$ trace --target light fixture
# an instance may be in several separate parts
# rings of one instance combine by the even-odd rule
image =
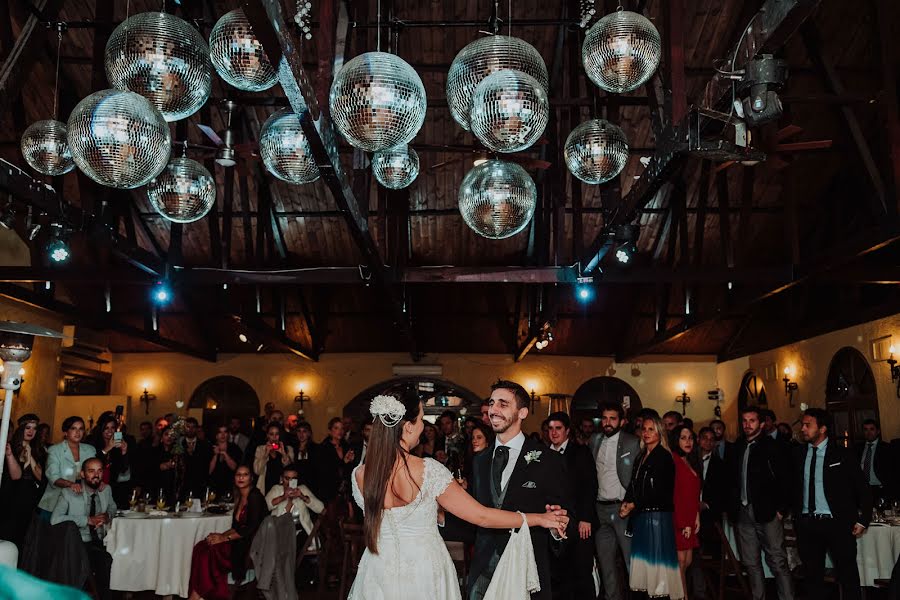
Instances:
[[[214,25],[209,38],[209,51],[212,64],[221,78],[239,90],[254,92],[264,91],[274,86],[278,80],[278,75],[265,53],[242,9],[238,8],[223,15]]]
[[[549,102],[546,90],[536,78],[520,71],[506,69],[494,72],[479,83],[473,96],[470,117],[471,132],[488,148],[496,152],[509,153],[523,151],[532,146],[543,134],[549,119]]]
[[[150,402],[155,400],[156,396],[149,392],[149,383],[144,381],[143,385],[144,389],[143,392],[139,398],[139,402],[145,405],[145,414],[149,415],[149,408]]]
[[[618,227],[613,236],[613,241],[618,244],[615,254],[616,260],[621,264],[626,265],[630,263],[637,252],[637,248],[636,244],[640,231],[638,224],[625,224]]]
[[[336,127],[352,146],[370,152],[376,152],[409,143],[421,128],[424,122],[427,105],[425,88],[417,72],[405,61],[397,55],[378,51],[365,53],[355,57],[346,63],[334,79],[329,96],[330,113]]]
[[[58,176],[72,171],[75,167],[68,141],[66,124],[56,120],[41,120],[33,123],[26,129],[21,138],[20,147],[22,154],[28,164],[39,173],[50,176]]]
[[[397,147],[373,153],[371,164],[372,171],[377,181],[386,188],[395,190],[406,188],[415,180],[419,173],[420,165],[419,158],[414,149],[407,145]]]
[[[897,397],[900,398],[900,367],[897,360],[893,358],[893,356],[895,349],[892,344],[889,349],[890,356],[886,361],[890,369],[891,379],[892,383],[897,383]]]
[[[580,284],[576,286],[576,297],[579,301],[586,302],[592,299],[594,294],[594,290],[592,286],[588,284]]]
[[[772,54],[762,54],[748,62],[745,68],[739,73],[732,74],[732,78],[740,79],[737,85],[737,92],[749,92],[748,96],[740,100],[740,113],[748,126],[754,128],[781,118],[783,114],[783,105],[776,91],[784,85],[788,76],[788,66],[786,61],[782,59],[775,59]]]
[[[681,393],[675,398],[675,402],[682,404],[682,415],[686,415],[686,405],[692,401],[686,390],[686,384],[682,383],[677,386],[681,389]]]
[[[163,12],[146,12],[133,15],[117,26],[108,39],[105,51],[105,72],[112,88],[138,93],[148,99],[162,114],[166,121],[177,121],[196,113],[209,100],[212,84],[212,68],[209,49],[205,39],[193,25],[174,15]]]
[[[798,391],[798,383],[791,380],[794,373],[792,367],[786,366],[783,371],[784,375],[783,380],[785,388],[785,393],[788,398],[790,407],[794,407],[794,393]]]
[[[637,13],[618,9],[598,20],[587,32],[582,47],[582,59],[586,73],[597,86],[610,93],[623,93],[632,91],[649,80],[659,65],[661,56],[661,39],[658,31],[651,21]]]
[[[167,220],[177,223],[191,223],[204,217],[216,203],[216,183],[214,178],[204,166],[195,160],[182,156],[171,160],[164,170],[147,185],[146,194],[149,201],[155,210]]]
[[[165,282],[159,281],[153,286],[152,295],[153,301],[157,304],[166,304],[171,300],[172,294],[171,290]]]
[[[243,343],[247,343],[248,342],[248,338],[244,333],[240,333],[238,336],[239,340]]]
[[[534,214],[537,198],[536,186],[524,168],[515,163],[491,159],[469,171],[464,178],[458,193],[459,210],[466,224],[479,235],[491,239],[502,239],[510,237],[524,230]]]
[[[538,350],[542,350],[548,346],[553,340],[553,335],[552,326],[549,322],[545,322],[541,327],[537,334],[537,341],[535,342],[535,346]]]
[[[62,263],[67,261],[71,254],[67,239],[67,233],[64,227],[59,224],[51,224],[52,231],[51,236],[46,245],[46,252],[53,263]]]
[[[28,237],[29,241],[33,241],[37,236],[42,226],[38,223],[36,223],[31,225],[28,230]]]
[[[305,395],[301,385],[298,390],[298,394],[294,398],[294,402],[299,405],[297,412],[298,415],[304,415],[304,404],[312,400],[311,396]]]
[[[305,184],[316,181],[321,175],[312,153],[312,149],[306,136],[302,129],[299,116],[289,108],[283,108],[269,116],[261,128],[259,138],[259,152],[267,171],[279,179],[288,183]]]
[[[580,124],[569,133],[564,146],[564,157],[568,170],[581,181],[590,184],[599,184],[609,181],[619,175],[625,166],[629,157],[629,147],[626,135],[621,128],[603,119],[593,119]]]

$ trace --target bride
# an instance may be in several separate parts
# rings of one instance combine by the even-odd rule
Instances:
[[[370,410],[374,420],[365,463],[354,469],[351,477],[354,500],[364,511],[366,549],[360,561],[357,575],[349,595],[349,600],[396,600],[428,598],[435,600],[459,600],[461,596],[455,567],[437,528],[437,506],[481,528],[515,529],[522,525],[523,514],[485,507],[474,499],[454,481],[448,469],[434,459],[414,457],[410,452],[418,442],[424,427],[422,403],[414,391],[408,391],[400,398],[379,395],[371,403]],[[544,527],[564,534],[568,519],[563,509],[547,506],[548,512],[523,515],[530,527]]]

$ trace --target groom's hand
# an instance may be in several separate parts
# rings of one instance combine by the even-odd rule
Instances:
[[[555,529],[550,530],[552,536],[557,540],[566,539],[566,531],[569,521],[568,512],[559,505],[549,505],[550,504],[544,506],[548,514],[552,514],[559,525]]]

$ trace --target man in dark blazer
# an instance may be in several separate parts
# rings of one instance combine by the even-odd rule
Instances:
[[[863,433],[864,441],[855,444],[854,449],[856,459],[862,470],[866,482],[869,486],[874,500],[881,498],[892,500],[897,498],[897,472],[898,466],[895,455],[895,449],[881,439],[881,432],[878,423],[873,419],[868,419],[863,422]]]
[[[572,496],[566,462],[560,454],[552,451],[544,444],[526,437],[521,431],[522,423],[527,416],[531,398],[522,386],[514,382],[501,380],[493,385],[489,408],[491,427],[497,436],[493,448],[479,454],[473,459],[472,494],[482,505],[507,510],[516,510],[524,513],[543,512],[548,509],[571,510]],[[510,536],[509,530],[479,529],[476,534],[474,553],[470,566],[468,587],[470,600],[482,600],[501,556]],[[551,551],[557,554],[563,549],[555,533],[534,526],[530,530],[541,589],[532,595],[532,600],[550,600],[552,596],[550,570]],[[569,538],[574,521],[570,520]]]
[[[715,449],[716,453],[721,460],[725,461],[728,453],[730,452],[734,445],[734,443],[727,440],[726,437],[726,427],[724,422],[720,419],[715,419],[710,422],[710,427],[715,435]]]
[[[551,565],[552,569],[554,597],[562,599],[595,599],[593,572],[594,545],[592,531],[598,525],[594,505],[597,494],[596,470],[590,449],[586,446],[577,444],[570,439],[571,423],[569,416],[563,412],[555,412],[548,417],[548,432],[551,444],[550,449],[563,455],[573,487],[574,499],[574,512],[569,517],[575,522],[574,537],[566,545],[565,551],[558,557],[554,557]]]
[[[729,496],[728,511],[730,520],[734,523],[741,561],[748,575],[753,600],[765,600],[765,580],[761,560],[761,548],[765,553],[765,559],[775,579],[779,600],[792,600],[794,596],[791,575],[784,546],[784,532],[782,520],[790,508],[789,484],[788,480],[790,456],[787,452],[788,446],[763,433],[760,407],[751,406],[741,410],[741,421],[744,437],[735,443],[726,458]]]
[[[621,403],[608,402],[601,405],[601,431],[592,437],[591,446],[597,481],[597,492],[594,510],[597,517],[594,539],[605,600],[623,600],[627,586],[628,574],[623,578],[620,572],[618,557],[620,551],[627,572],[630,564],[631,548],[631,537],[626,534],[628,519],[619,517],[619,509],[631,480],[633,467],[640,454],[640,442],[637,437],[623,430],[625,414]]]
[[[716,451],[716,441],[714,431],[709,427],[702,427],[698,434],[700,464],[701,490],[701,504],[699,537],[702,555],[717,557],[721,555],[721,545],[719,536],[715,528],[716,523],[721,524],[726,504],[726,477],[725,464]],[[709,596],[699,561],[695,560],[691,566],[691,597],[702,600]]]
[[[805,411],[801,421],[801,438],[806,444],[795,449],[793,458],[792,497],[794,513],[796,517],[799,554],[806,571],[807,598],[827,598],[824,581],[826,553],[830,553],[844,600],[859,600],[861,596],[859,574],[856,560],[857,546],[856,539],[863,534],[871,519],[872,507],[871,493],[855,458],[850,452],[829,438],[832,427],[830,417],[824,409],[810,408]]]

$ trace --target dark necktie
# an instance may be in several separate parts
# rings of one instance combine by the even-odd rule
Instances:
[[[492,463],[491,472],[492,478],[495,488],[499,494],[502,490],[502,475],[509,459],[509,448],[506,446],[498,446],[495,451]]]
[[[89,516],[92,517],[96,515],[96,506],[97,494],[91,494],[90,508],[89,512]],[[96,527],[89,527],[90,534],[92,541],[96,544],[102,544]]]
[[[873,443],[867,443],[866,452],[864,458],[863,471],[865,475],[866,483],[869,483],[871,480],[871,470],[873,447]]]
[[[814,514],[816,510],[816,488],[815,481],[817,453],[815,446],[810,446],[810,450],[812,453],[808,478],[808,514]]]

